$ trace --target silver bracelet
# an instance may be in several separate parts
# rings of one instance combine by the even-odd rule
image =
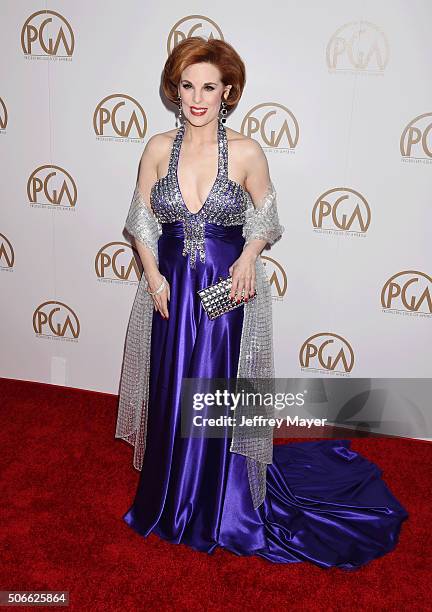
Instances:
[[[158,294],[162,292],[166,284],[166,280],[164,276],[163,279],[161,286],[154,292],[152,292],[147,289],[147,290],[150,295],[154,295]]]

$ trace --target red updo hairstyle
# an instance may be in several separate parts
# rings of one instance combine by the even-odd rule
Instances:
[[[246,79],[245,65],[239,55],[229,43],[218,39],[206,39],[197,35],[186,39],[177,44],[171,52],[164,66],[162,82],[162,88],[165,95],[169,100],[176,104],[178,103],[178,87],[181,77],[182,71],[190,65],[200,62],[208,62],[214,65],[219,69],[223,85],[232,85],[226,100],[227,109],[231,110],[240,100],[244,87]]]

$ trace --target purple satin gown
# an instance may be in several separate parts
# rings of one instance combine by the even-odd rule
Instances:
[[[408,514],[386,485],[377,466],[351,449],[349,440],[320,440],[274,446],[273,464],[267,467],[267,494],[263,504],[254,511],[249,488],[245,457],[229,451],[230,439],[180,437],[180,392],[182,377],[235,378],[237,373],[244,307],[239,307],[211,321],[203,309],[196,292],[228,275],[228,269],[241,253],[244,243],[242,235],[246,197],[243,187],[228,178],[227,139],[224,124],[218,123],[219,167],[217,178],[203,207],[196,215],[188,210],[180,192],[177,169],[185,125],[178,130],[173,144],[167,176],[158,180],[152,190],[152,209],[163,226],[158,245],[160,271],[170,283],[169,320],[164,320],[158,312],[153,312],[147,444],[134,502],[124,517],[127,524],[142,536],[154,533],[164,539],[210,553],[219,545],[239,555],[258,555],[273,562],[286,563],[308,561],[322,567],[356,568],[392,550],[396,545],[401,526]],[[191,266],[190,253],[182,255],[185,234],[205,245],[205,262],[197,256],[195,266]],[[196,228],[201,222],[205,230],[201,239]]]

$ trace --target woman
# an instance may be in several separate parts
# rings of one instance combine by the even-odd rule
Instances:
[[[180,407],[182,379],[274,378],[270,289],[259,254],[280,239],[285,229],[279,223],[275,192],[264,153],[258,143],[224,126],[225,111],[238,103],[245,83],[245,66],[233,47],[222,41],[192,37],[178,44],[168,58],[163,73],[163,88],[168,99],[179,104],[179,116],[185,119],[178,129],[155,135],[148,142],[142,155],[138,181],[125,226],[132,236],[144,269],[131,314],[126,341],[116,436],[135,446],[134,466],[141,471],[134,501],[123,520],[143,537],[152,532],[172,542],[183,543],[209,554],[219,545],[239,555],[256,555],[280,563],[309,561],[319,566],[353,569],[394,549],[401,525],[408,514],[381,480],[379,468],[349,448],[349,440],[323,440],[272,447],[272,432],[267,429],[252,437],[233,427],[231,443],[228,426],[221,437],[182,436]],[[238,306],[210,320],[197,292],[229,276],[233,279],[230,296]]]

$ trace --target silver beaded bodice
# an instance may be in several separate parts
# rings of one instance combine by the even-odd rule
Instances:
[[[246,211],[252,204],[249,194],[240,184],[228,178],[228,145],[225,125],[218,121],[218,172],[214,183],[206,200],[198,212],[191,212],[187,207],[180,190],[178,179],[178,160],[185,130],[184,123],[179,129],[174,139],[170,157],[167,175],[157,180],[152,188],[150,196],[150,204],[157,219],[161,224],[182,221],[184,228],[184,237],[183,256],[189,255],[189,262],[191,267],[195,267],[197,250],[201,261],[205,263],[205,223],[213,223],[224,226],[243,225],[246,220]]]

